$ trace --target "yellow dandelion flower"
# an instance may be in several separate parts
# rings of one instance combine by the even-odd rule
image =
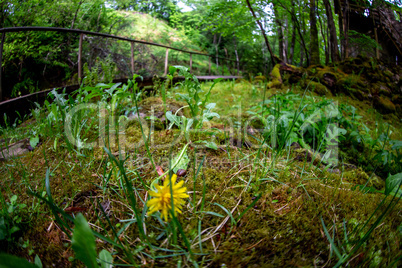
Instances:
[[[177,175],[173,174],[171,178],[172,188],[172,195],[171,196],[171,192],[169,183],[170,181],[168,177],[165,180],[162,186],[158,185],[155,185],[156,190],[154,192],[153,190],[149,191],[149,195],[154,198],[147,201],[147,205],[149,209],[148,216],[160,210],[162,215],[165,221],[168,221],[168,217],[172,209],[172,204],[171,197],[173,194],[174,213],[181,213],[181,208],[185,202],[183,199],[190,197],[186,192],[188,188],[183,187],[184,181],[180,181],[176,185]]]

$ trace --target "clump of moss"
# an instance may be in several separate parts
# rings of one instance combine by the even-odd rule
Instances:
[[[276,64],[270,74],[272,80],[267,84],[267,87],[270,88],[277,88],[281,87],[282,83],[282,79],[280,71],[281,64]]]
[[[364,185],[367,183],[368,188],[369,187],[374,187],[379,190],[383,188],[384,186],[384,181],[375,175],[370,178],[370,177],[366,172],[361,169],[363,168],[359,168],[357,169],[353,169],[349,171],[347,171],[343,173],[343,177],[349,182],[358,185]]]
[[[321,83],[309,80],[310,81],[306,81],[306,84],[309,84],[313,92],[317,93],[319,96],[323,96],[331,94],[327,87],[322,84]]]
[[[374,99],[374,106],[380,113],[385,114],[394,113],[396,112],[396,108],[394,104],[388,99],[381,96],[376,96]]]

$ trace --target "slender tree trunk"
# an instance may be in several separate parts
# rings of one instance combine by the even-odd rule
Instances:
[[[230,61],[228,60],[226,60],[227,67],[230,75],[232,75],[232,73],[230,67]],[[226,48],[224,48],[225,54],[227,59],[228,58],[229,58],[228,52]]]
[[[323,0],[326,12],[328,27],[330,37],[329,40],[331,54],[331,58],[332,62],[336,62],[340,60],[339,52],[338,47],[338,43],[336,29],[334,21],[332,12],[331,3],[327,0]]]
[[[274,63],[278,61],[276,60],[273,52],[271,48],[265,32],[264,28],[263,28],[261,23],[257,18],[251,5],[249,0],[246,0],[246,2],[250,11],[255,19],[263,35],[265,42],[265,43],[267,47],[271,57],[271,61]]]
[[[292,10],[289,10],[288,7],[280,2],[277,3],[281,5],[282,9],[283,7],[291,16],[292,21],[297,30],[298,34],[300,38],[300,43],[302,48],[301,50],[301,55],[305,54],[306,56],[307,54],[307,65],[309,65],[308,55],[309,55],[303,34],[306,32],[305,27],[305,25],[302,11],[302,1],[304,0],[299,0],[298,5],[299,3],[299,14],[300,18],[298,21],[296,14],[294,10],[294,6],[292,4]],[[303,62],[303,56],[301,56],[301,66]],[[301,21],[301,27],[299,22],[299,21]],[[302,51],[303,48],[304,51]]]
[[[296,37],[296,27],[294,23],[293,22],[293,27],[291,40],[289,56],[289,63],[292,64],[293,64],[294,53]]]
[[[328,65],[329,63],[329,53],[326,40],[326,36],[324,30],[322,21],[320,16],[318,17],[319,19],[320,29],[321,33],[324,43],[324,47],[325,61],[325,65]]]
[[[299,30],[299,35],[302,36],[303,36],[303,33],[305,33],[305,25],[303,17],[303,11],[301,7],[301,4],[302,0],[300,0],[299,3],[299,14],[302,25],[301,26],[302,28],[300,32]],[[303,44],[303,48],[305,49],[300,49],[300,66],[303,66],[304,58],[305,55],[307,58],[307,65],[309,65],[309,63],[307,49],[304,43]]]
[[[336,1],[336,5],[337,5],[339,10],[338,15],[338,19],[339,33],[341,53],[340,58],[342,59],[346,58],[343,56],[345,55],[344,48],[344,40],[343,27],[344,29],[343,22],[343,16],[342,5],[340,0],[333,0]]]
[[[288,27],[289,29],[288,19],[286,18],[284,19],[285,23],[284,34],[285,34],[284,47],[284,58],[286,63],[289,62],[288,59],[288,46],[289,40],[288,42],[289,38],[289,31]]]
[[[344,51],[344,56],[346,59],[349,55],[348,41],[349,37],[348,38],[349,22],[349,1],[347,0],[345,0],[345,5],[343,17],[344,20],[343,25],[344,29],[343,34],[344,32],[344,41],[345,39],[344,46],[345,46]]]
[[[319,48],[318,39],[317,20],[316,15],[316,9],[315,0],[310,0],[310,48],[311,64],[319,64],[320,62]]]
[[[282,61],[286,62],[286,59],[284,51],[284,43],[283,26],[282,19],[281,19],[279,14],[277,5],[273,2],[274,9],[275,21],[277,26],[278,40],[279,49],[278,50],[279,57]]]
[[[236,67],[237,71],[236,72],[238,76],[239,74],[239,70],[240,68],[239,63],[240,65],[239,60],[239,58],[237,48],[236,38],[234,34],[233,39],[234,47],[236,59]]]
[[[74,17],[71,24],[71,29],[75,28],[74,27],[75,22],[77,17],[78,12],[82,4],[82,0],[78,3],[78,4]]]
[[[215,52],[216,62],[216,67],[218,70],[219,66],[219,58],[218,60],[219,54],[219,50],[218,48],[221,41],[221,37],[222,37],[220,33],[218,41],[216,41],[216,34],[214,34],[214,42],[213,42],[215,46],[216,54]]]

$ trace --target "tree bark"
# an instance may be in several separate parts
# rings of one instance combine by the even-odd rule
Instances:
[[[336,62],[340,60],[339,52],[338,47],[338,43],[336,29],[334,21],[332,12],[331,3],[327,0],[323,0],[326,12],[328,27],[329,32],[330,36],[329,42],[330,46],[331,58],[332,62]]]
[[[310,0],[310,48],[311,64],[319,64],[320,62],[319,48],[318,39],[317,20],[316,15],[316,9],[315,0]]]

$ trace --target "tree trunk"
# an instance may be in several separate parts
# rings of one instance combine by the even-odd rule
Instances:
[[[319,64],[320,62],[319,50],[318,37],[317,23],[316,12],[315,0],[310,0],[310,52],[311,60],[310,60],[312,65]]]
[[[343,23],[344,29],[344,41],[345,39],[344,46],[345,46],[344,51],[344,56],[346,59],[349,55],[348,40],[349,20],[348,15],[349,5],[349,1],[347,0],[345,0],[345,5],[343,17],[344,21]]]
[[[293,64],[294,52],[296,37],[296,27],[294,23],[293,26],[293,27],[291,40],[289,56],[289,63],[292,64]]]
[[[265,32],[264,28],[263,28],[261,23],[257,18],[251,5],[249,0],[246,0],[247,5],[249,9],[256,21],[259,26],[260,29],[263,35],[265,43],[267,47],[271,57],[271,61],[274,63],[278,61],[276,60],[273,52],[271,48]]]
[[[216,62],[216,67],[218,70],[219,66],[219,58],[218,60],[219,54],[219,50],[218,48],[221,41],[221,39],[222,35],[220,33],[218,41],[216,41],[216,34],[214,34],[214,40],[213,42],[215,46],[216,54],[215,52]]]
[[[328,27],[329,32],[330,36],[329,42],[330,46],[331,58],[332,62],[336,62],[340,60],[339,52],[338,47],[338,43],[336,29],[334,21],[332,12],[331,3],[327,0],[323,0],[326,12]]]
[[[284,35],[285,33],[284,50],[284,57],[286,64],[288,61],[288,50],[289,40],[288,42],[289,38],[289,28],[288,19],[286,18],[284,19],[285,23],[285,28]]]
[[[301,4],[301,0],[299,0],[299,13],[300,19],[302,23],[301,28],[302,26],[301,32],[299,29],[299,35],[302,36],[302,33],[305,33],[305,27],[302,10]],[[303,43],[304,50],[300,49],[300,66],[303,66],[304,58],[305,55],[307,58],[307,65],[309,65],[307,49]],[[302,38],[301,40],[303,40]]]
[[[237,48],[236,38],[234,34],[233,39],[234,47],[236,59],[236,63],[237,75],[239,75],[239,68],[240,70],[239,62],[239,58]]]
[[[282,19],[281,19],[279,14],[277,5],[273,1],[274,13],[275,17],[275,21],[277,25],[278,40],[279,50],[278,49],[279,58],[284,62],[286,62],[286,57],[284,51],[284,43],[283,26]]]
[[[326,40],[326,36],[324,30],[322,21],[320,16],[318,16],[319,20],[321,34],[324,42],[324,46],[325,60],[325,65],[328,65],[329,63],[329,53]]]

